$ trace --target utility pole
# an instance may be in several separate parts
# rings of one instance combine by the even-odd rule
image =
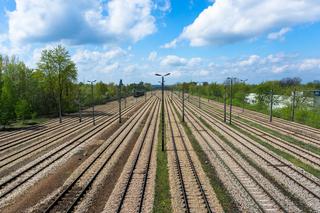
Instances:
[[[273,112],[273,94],[274,96],[273,88],[270,93],[270,115],[269,122],[272,122]]]
[[[295,113],[295,109],[296,95],[296,87],[293,92],[292,107],[292,109],[291,120],[294,121]]]
[[[226,101],[227,97],[227,93],[226,89],[227,91],[227,86],[225,82],[224,89],[224,93],[225,91],[224,96],[224,121],[226,124],[226,118],[227,120],[226,116],[227,118],[226,107]]]
[[[81,99],[80,96],[81,98],[80,94],[81,96],[80,92],[81,94],[80,87],[80,83],[79,85],[78,96],[78,100],[79,114],[79,122],[82,122],[82,118],[81,107]]]
[[[95,80],[93,81],[89,81],[87,82],[91,83],[91,94],[92,108],[92,113],[93,121],[93,125],[95,125],[95,117],[94,106],[94,102],[93,87],[93,83],[97,81]]]
[[[198,87],[198,104],[200,109],[201,109],[200,102],[200,84]]]
[[[230,105],[229,120],[229,124],[233,123],[232,122],[232,100],[233,96],[232,98],[233,93],[232,95],[233,91],[232,90],[233,78],[230,78]]]
[[[145,103],[147,100],[147,91],[145,91]]]
[[[58,81],[59,87],[59,99],[58,103],[59,111],[59,123],[62,123],[62,108],[61,110],[62,103],[60,102],[62,102],[61,98],[62,100],[62,96],[61,81],[60,66],[59,64],[58,73],[58,79],[59,83]]]
[[[121,92],[122,80],[120,79],[118,90],[118,96],[119,110],[119,123],[123,122],[122,121],[121,118]]]
[[[164,111],[164,77],[170,75],[170,73],[168,73],[164,75],[159,74],[155,74],[156,76],[160,76],[162,77],[161,86],[162,92],[161,109],[161,116],[162,120],[161,124],[162,130],[162,151],[164,151],[164,137],[165,139],[164,130],[165,121],[164,118],[165,120]]]
[[[182,94],[182,122],[185,122],[185,117],[184,119],[185,115],[185,86],[183,83]]]

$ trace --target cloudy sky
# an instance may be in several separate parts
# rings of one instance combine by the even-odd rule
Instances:
[[[163,73],[172,72],[167,79],[168,84],[183,81],[199,81],[220,82],[229,76],[247,79],[252,83],[287,77],[301,77],[305,82],[320,79],[320,0],[156,0],[0,0],[0,54],[17,56],[31,67],[35,67],[42,50],[61,44],[67,47],[78,68],[80,81],[95,79],[107,82],[117,81],[121,78],[126,82],[146,81],[156,84],[159,79],[153,75],[157,72]]]

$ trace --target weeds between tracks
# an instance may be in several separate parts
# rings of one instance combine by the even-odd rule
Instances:
[[[171,201],[171,196],[169,182],[168,161],[167,156],[167,152],[165,151],[161,151],[161,136],[162,130],[161,126],[162,120],[162,115],[159,124],[159,129],[157,147],[157,162],[156,179],[155,184],[156,182],[155,191],[155,196],[154,201],[153,212],[162,213],[172,212]],[[165,138],[165,143],[166,141],[166,136]],[[165,133],[164,131],[164,135],[166,135]],[[165,127],[164,130],[165,132]]]
[[[239,149],[236,147],[229,141],[220,133],[211,127],[205,120],[200,117],[199,116],[200,121],[208,128],[214,133],[229,146],[235,151],[253,167],[267,179],[277,188],[287,197],[291,199],[303,212],[312,212],[314,211],[310,208],[302,201],[289,191],[288,191],[286,187],[279,183],[266,171],[262,168]],[[231,126],[235,128],[235,127],[236,126],[232,125]]]

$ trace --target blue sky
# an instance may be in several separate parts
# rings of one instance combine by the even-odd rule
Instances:
[[[153,75],[157,72],[163,73],[168,72],[172,73],[167,79],[168,83],[187,81],[197,81],[222,82],[226,77],[231,76],[246,79],[253,83],[286,77],[300,77],[305,82],[320,79],[320,0],[163,0],[37,0],[0,0],[0,54],[17,56],[34,69],[43,49],[51,48],[59,44],[64,45],[69,51],[78,68],[78,81],[84,81],[94,79],[110,82],[117,81],[121,78],[126,82],[146,81],[156,84],[159,79]]]

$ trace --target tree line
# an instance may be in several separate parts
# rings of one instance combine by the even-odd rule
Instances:
[[[25,63],[14,56],[11,57],[0,55],[0,126],[4,127],[17,121],[25,123],[30,122],[34,122],[37,117],[56,117],[59,113],[59,105],[61,103],[62,113],[71,113],[77,111],[79,102],[80,101],[82,107],[90,106],[92,102],[91,91],[91,85],[86,82],[77,83],[77,69],[76,64],[72,61],[69,53],[65,47],[60,45],[51,49],[43,50],[35,69],[28,68]],[[100,81],[94,84],[94,95],[93,100],[95,104],[102,104],[113,99],[117,96],[117,85],[113,83],[104,83]],[[137,84],[123,85],[123,92],[122,96],[131,94],[134,88],[139,86],[151,90],[151,85],[141,82]]]
[[[309,104],[307,100],[314,97],[313,91],[320,90],[320,80],[315,80],[308,83],[303,83],[299,77],[295,77],[291,78],[284,78],[280,80],[267,81],[257,84],[247,84],[239,79],[233,79],[232,89],[233,103],[235,105],[268,114],[269,112],[270,94],[272,91],[274,95],[274,103],[281,102],[280,96],[291,98],[294,91],[296,91],[295,106],[296,115],[295,117],[295,121],[315,127],[320,128],[320,107],[314,107]],[[181,91],[184,86],[185,91],[193,95],[200,96],[218,101],[219,102],[224,102],[224,95],[226,94],[227,99],[226,100],[228,104],[230,100],[230,80],[226,80],[225,82],[221,83],[212,82],[214,83],[203,82],[200,84],[196,82],[178,83],[174,88]],[[292,105],[287,103],[286,107],[279,109],[274,109],[274,116],[275,116],[290,120],[291,116]],[[250,93],[254,93],[256,96],[256,104],[248,104],[245,100]]]

